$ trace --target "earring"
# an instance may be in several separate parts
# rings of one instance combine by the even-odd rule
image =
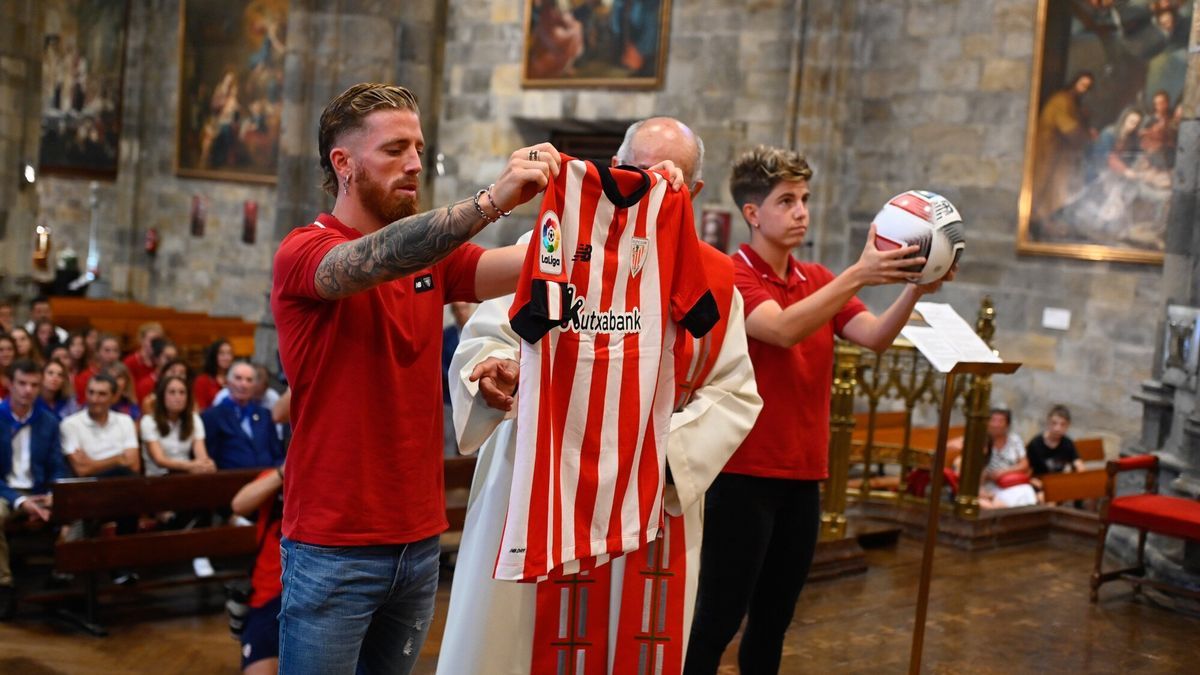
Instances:
[[[347,176],[344,183],[344,194],[347,195],[349,194],[349,176]]]

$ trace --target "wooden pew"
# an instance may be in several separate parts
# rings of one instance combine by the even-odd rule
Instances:
[[[249,556],[257,552],[255,527],[225,525],[195,529],[142,533],[119,536],[101,536],[101,524],[118,518],[167,511],[214,511],[228,508],[236,492],[262,472],[256,468],[203,474],[170,475],[160,477],[74,478],[55,482],[53,516],[56,523],[67,524],[83,520],[85,537],[77,541],[59,541],[55,547],[55,571],[84,576],[86,608],[84,617],[66,616],[94,635],[103,636],[107,632],[97,622],[98,574],[115,569],[152,567],[189,561],[197,557],[219,558]],[[208,581],[221,581],[244,576],[243,569],[202,579],[191,575],[138,583],[139,589]],[[52,599],[55,594],[29,596],[30,601],[43,602]]]
[[[1085,500],[1099,499],[1105,495],[1107,472],[1103,470],[1086,470],[1088,471],[1046,474],[1040,477],[1042,483],[1046,503],[1058,503]]]

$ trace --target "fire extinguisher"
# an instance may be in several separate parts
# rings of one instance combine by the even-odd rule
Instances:
[[[153,256],[157,253],[159,242],[159,235],[156,228],[149,228],[147,231],[145,236],[144,247],[146,254]]]
[[[49,269],[49,260],[52,246],[51,229],[44,225],[37,225],[35,232],[35,246],[32,259],[34,268],[40,271],[45,271]]]

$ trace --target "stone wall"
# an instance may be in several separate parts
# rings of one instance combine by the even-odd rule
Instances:
[[[38,124],[29,119],[29,112],[37,105],[25,95],[27,91],[36,91],[40,81],[38,69],[41,39],[36,35],[40,17],[36,3],[26,2],[0,2],[0,243],[0,296],[14,296],[23,290],[23,281],[30,273],[36,202],[34,190],[24,186],[21,167],[28,161],[36,167]]]
[[[1137,437],[1140,408],[1130,397],[1151,373],[1156,341],[1155,330],[1164,302],[1161,267],[1017,255],[1016,244],[1037,3],[1024,0],[906,0],[892,3],[861,3],[858,19],[861,38],[854,53],[856,74],[847,93],[852,121],[847,123],[841,203],[826,206],[825,240],[842,239],[842,257],[831,240],[822,259],[832,266],[849,264],[861,249],[870,219],[888,197],[907,188],[924,187],[944,194],[958,205],[968,221],[968,249],[959,279],[934,298],[950,304],[972,321],[982,297],[989,294],[996,303],[998,328],[995,343],[1004,358],[1026,364],[1016,375],[996,379],[993,399],[1014,409],[1016,427],[1026,438],[1036,433],[1050,404],[1064,402],[1074,411],[1074,435],[1104,434],[1123,445]],[[1042,310],[1048,306],[1071,310],[1071,328],[1065,332],[1041,328]],[[878,310],[895,295],[893,290],[879,289],[862,294]]]

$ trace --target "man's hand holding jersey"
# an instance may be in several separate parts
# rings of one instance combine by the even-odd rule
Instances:
[[[479,382],[479,392],[490,407],[507,412],[511,410],[519,377],[519,365],[515,360],[490,357],[475,366],[469,378],[470,382]]]

